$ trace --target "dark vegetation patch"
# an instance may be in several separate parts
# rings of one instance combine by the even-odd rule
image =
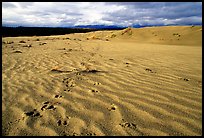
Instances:
[[[110,28],[98,29],[80,28],[67,28],[55,27],[57,28],[51,27],[2,27],[2,37],[8,37],[25,36],[43,36],[58,35],[62,35],[74,33],[84,33],[93,31],[104,30],[120,30],[124,28]]]

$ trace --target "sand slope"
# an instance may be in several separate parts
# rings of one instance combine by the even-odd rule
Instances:
[[[104,31],[92,32],[84,34],[72,34],[60,36],[28,37],[2,38],[2,135],[10,135],[48,136],[95,135],[105,136],[114,135],[125,135],[144,136],[169,135],[173,136],[178,135],[202,135],[202,66],[201,27],[187,27],[163,27],[132,29],[132,28],[119,31]],[[155,32],[159,38],[150,33]],[[178,42],[173,38],[179,37]],[[173,42],[169,40],[171,35]],[[162,36],[163,40],[158,40]],[[113,33],[115,36],[111,37]]]

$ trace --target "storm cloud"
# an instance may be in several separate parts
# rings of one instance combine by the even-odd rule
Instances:
[[[202,2],[2,2],[2,25],[13,26],[39,26],[62,27],[66,27],[78,25],[116,25],[121,26],[142,25],[174,25],[172,24],[181,25],[193,25],[202,24]]]

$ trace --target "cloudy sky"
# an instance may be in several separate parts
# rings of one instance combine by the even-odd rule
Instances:
[[[168,25],[172,24],[183,25],[193,25],[202,24],[202,2],[2,2],[2,24],[9,26],[32,26],[63,27],[67,27],[77,25],[107,25],[130,26],[135,24],[138,25]]]

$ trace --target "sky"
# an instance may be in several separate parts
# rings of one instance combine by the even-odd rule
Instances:
[[[202,25],[202,2],[2,2],[2,25],[11,26],[43,27],[67,27],[81,25],[114,25],[126,27],[127,26],[139,25],[143,26],[168,25]]]

